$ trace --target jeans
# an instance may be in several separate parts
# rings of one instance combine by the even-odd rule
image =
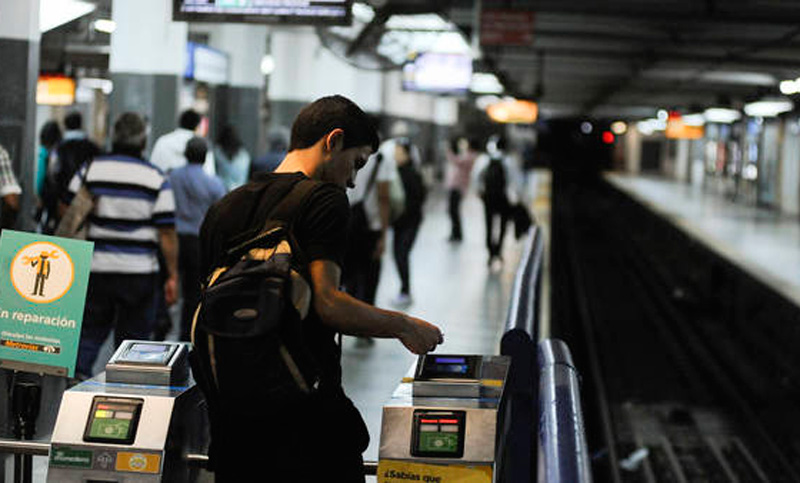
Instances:
[[[148,340],[155,326],[156,310],[157,274],[118,274],[92,273],[90,276],[76,368],[76,372],[84,376],[92,376],[92,367],[97,357],[100,348],[113,328],[116,348],[124,339],[139,339]]]
[[[509,210],[507,204],[498,204],[484,203],[486,227],[486,243],[490,258],[500,257],[503,242],[507,223],[509,219]],[[495,228],[496,222],[500,222],[497,235],[495,235]]]
[[[373,257],[380,237],[380,231],[364,231],[350,234],[348,238],[348,249],[345,259],[342,280],[348,294],[366,303],[374,305],[381,268],[381,259]]]
[[[410,294],[410,283],[409,256],[418,232],[421,221],[421,215],[414,215],[410,216],[404,216],[397,220],[394,226],[394,232],[393,249],[395,261],[401,281],[401,293],[406,295]]]

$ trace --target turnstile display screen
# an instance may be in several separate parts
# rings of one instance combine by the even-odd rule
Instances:
[[[125,351],[121,360],[127,363],[148,364],[167,365],[172,354],[175,348],[174,345],[153,343],[136,342],[131,344],[129,348]]]
[[[437,355],[429,354],[424,356],[422,361],[418,366],[417,374],[415,378],[420,380],[441,379],[476,379],[478,374],[478,367],[480,363],[480,358],[475,356],[453,355]]]
[[[143,403],[141,399],[122,398],[102,396],[94,396],[91,409],[84,435],[84,440],[90,442],[97,442],[121,444],[130,444],[134,442],[140,414]]]
[[[414,410],[411,455],[419,457],[459,458],[463,457],[466,413],[463,411]]]

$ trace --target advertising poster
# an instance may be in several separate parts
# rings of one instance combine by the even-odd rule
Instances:
[[[73,376],[77,354],[94,243],[89,242],[7,230],[3,230],[0,240],[0,367],[63,376]]]

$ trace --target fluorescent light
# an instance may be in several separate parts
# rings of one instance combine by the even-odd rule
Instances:
[[[43,33],[70,22],[91,12],[96,9],[96,5],[90,3],[85,1],[71,0],[40,0],[39,13],[39,24],[40,32]]]
[[[794,93],[800,92],[800,87],[799,83],[795,80],[785,80],[780,82],[779,87],[782,94],[787,95],[796,94]]]
[[[93,26],[95,30],[109,34],[112,34],[115,30],[116,26],[116,22],[112,20],[106,19],[99,19],[94,21]]]
[[[269,75],[274,71],[275,67],[275,63],[274,59],[272,55],[266,55],[262,57],[260,65],[260,69],[263,75]]]
[[[390,30],[432,31],[451,31],[455,30],[454,25],[437,14],[419,14],[415,15],[392,15],[387,21],[385,27]]]
[[[688,126],[703,126],[705,123],[705,116],[701,113],[695,113],[693,114],[687,114],[682,117],[683,123]]]
[[[611,124],[611,131],[616,135],[622,135],[626,133],[627,131],[627,124],[621,121],[617,121]]]
[[[107,95],[111,93],[113,89],[113,83],[110,79],[96,78],[92,78],[86,77],[78,80],[78,87],[84,89],[99,89],[103,91],[103,93]]]
[[[709,108],[704,111],[704,116],[707,122],[720,123],[731,123],[740,119],[742,115],[738,110],[717,107],[715,108]]]
[[[477,98],[475,102],[476,107],[481,110],[486,110],[490,106],[497,103],[501,102],[501,100],[498,96],[492,95],[484,95]]]
[[[470,91],[479,94],[499,94],[503,92],[504,88],[495,75],[490,73],[473,72],[470,87]]]
[[[652,134],[656,131],[662,131],[666,129],[666,121],[655,118],[652,118],[637,122],[637,129],[643,134],[648,135]]]
[[[369,5],[361,2],[357,2],[352,5],[352,13],[354,18],[363,23],[367,23],[371,22],[375,15],[375,10]]]
[[[764,100],[746,104],[744,108],[746,115],[753,117],[773,117],[785,112],[791,111],[794,107],[794,105],[792,101],[788,99],[762,99]]]

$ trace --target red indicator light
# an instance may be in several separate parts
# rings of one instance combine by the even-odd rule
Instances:
[[[434,424],[438,424],[439,422],[439,420],[421,419],[420,422],[423,423]]]
[[[609,131],[604,131],[602,134],[602,142],[606,144],[610,144],[614,143],[615,138],[613,133]]]
[[[97,407],[97,409],[109,409],[111,408],[107,405],[103,404],[98,404]]]
[[[454,419],[442,419],[438,421],[441,424],[458,424],[458,420]]]

